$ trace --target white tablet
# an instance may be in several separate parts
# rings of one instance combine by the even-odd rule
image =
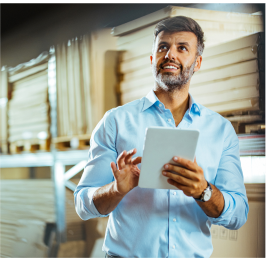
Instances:
[[[198,140],[199,134],[199,130],[194,130],[169,128],[161,127],[150,127],[146,129],[146,138],[145,138],[143,155],[141,164],[141,168],[139,182],[138,186],[143,188],[166,189],[178,189],[167,182],[168,178],[162,175],[163,167],[166,163],[176,164],[172,159],[175,155],[192,161],[194,160]]]

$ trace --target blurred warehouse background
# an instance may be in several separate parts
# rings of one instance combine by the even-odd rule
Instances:
[[[248,221],[240,230],[232,231],[215,225],[211,228],[214,250],[212,257],[265,257],[265,173],[266,169],[265,150],[265,4],[142,4],[1,4],[1,67],[0,90],[1,215],[0,219],[1,233],[1,257],[104,257],[101,248],[108,218],[95,219],[84,222],[77,215],[74,208],[73,191],[81,176],[83,168],[86,163],[91,132],[107,110],[145,96],[153,86],[149,57],[151,52],[154,25],[164,18],[180,15],[191,17],[199,23],[205,33],[206,43],[201,70],[192,77],[190,92],[198,102],[226,117],[233,125],[240,141],[240,156],[250,208]]]

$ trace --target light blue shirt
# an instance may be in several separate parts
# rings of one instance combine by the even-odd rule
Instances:
[[[97,210],[93,202],[93,194],[100,187],[114,181],[110,165],[112,161],[116,162],[118,155],[124,150],[128,151],[137,147],[137,156],[142,156],[146,128],[152,126],[158,126],[182,129],[198,129],[200,133],[196,155],[198,165],[203,169],[206,180],[213,184],[222,192],[225,201],[224,210],[218,218],[212,218],[207,216],[192,197],[185,196],[182,191],[135,188],[126,195],[114,210],[110,213],[103,246],[103,250],[110,255],[116,255],[126,257],[210,257],[213,249],[210,231],[211,224],[222,225],[229,229],[238,229],[247,221],[248,205],[239,156],[239,143],[238,138],[230,122],[218,114],[195,102],[190,94],[189,108],[180,123],[176,128],[172,114],[169,109],[165,109],[164,104],[160,102],[154,92],[150,91],[146,97],[108,111],[93,131],[90,143],[89,158],[83,174],[74,194],[76,211],[83,220],[98,217],[104,217]]]

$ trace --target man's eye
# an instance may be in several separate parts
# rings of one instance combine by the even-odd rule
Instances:
[[[187,48],[183,46],[180,46],[179,49],[181,49],[183,51],[187,51]]]
[[[167,50],[167,46],[163,45],[159,47],[159,52],[163,50]]]

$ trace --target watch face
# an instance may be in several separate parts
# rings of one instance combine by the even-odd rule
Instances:
[[[205,193],[203,198],[205,202],[209,200],[210,200],[212,193],[210,189],[206,189]]]

